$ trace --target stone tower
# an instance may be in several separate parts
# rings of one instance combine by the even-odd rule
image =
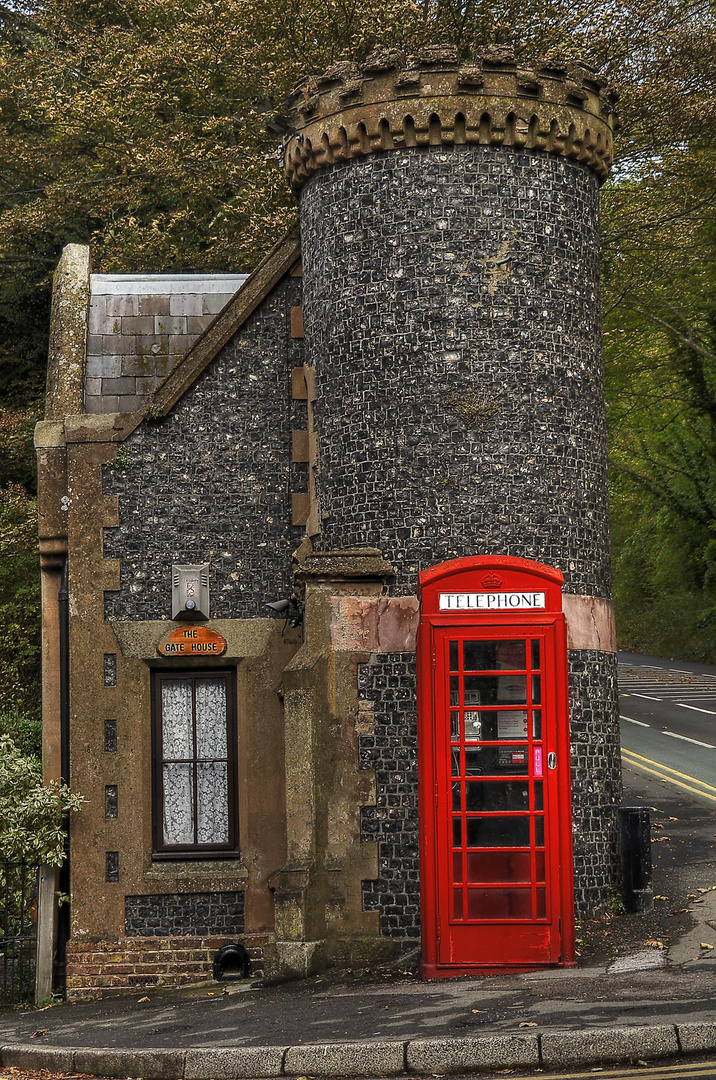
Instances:
[[[569,665],[576,909],[598,906],[617,882],[616,810],[620,795],[616,662],[611,615],[605,424],[599,305],[598,189],[611,167],[615,101],[587,67],[553,61],[525,70],[507,48],[495,47],[464,63],[451,48],[434,47],[413,58],[394,51],[375,55],[361,67],[343,63],[301,84],[290,100],[292,131],[285,144],[286,170],[300,201],[307,362],[315,368],[313,506],[309,527],[317,553],[372,546],[395,568],[392,596],[415,596],[419,571],[444,560],[479,554],[517,556],[557,567],[564,573],[565,610],[572,612]],[[404,679],[406,654],[382,656],[379,675],[364,667],[364,692],[376,702],[380,686]],[[398,879],[416,868],[385,836],[382,862]],[[378,776],[378,797],[389,788],[390,762]],[[394,707],[377,702],[377,713],[389,727]],[[408,848],[409,822],[403,821],[402,846]]]

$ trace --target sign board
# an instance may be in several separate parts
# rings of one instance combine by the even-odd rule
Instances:
[[[475,610],[489,610],[493,611],[530,609],[535,610],[545,610],[545,592],[524,592],[463,593],[439,593],[439,610],[444,611]]]
[[[203,625],[177,627],[170,632],[158,643],[157,652],[163,656],[221,656],[227,649],[227,640],[217,632]]]

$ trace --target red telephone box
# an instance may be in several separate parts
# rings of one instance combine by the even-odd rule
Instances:
[[[539,563],[517,558],[480,556],[445,562],[420,574],[421,616],[418,640],[419,760],[423,977],[434,977],[574,964],[573,884],[566,632],[561,600],[562,572]]]

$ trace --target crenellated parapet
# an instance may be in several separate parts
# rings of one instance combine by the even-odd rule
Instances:
[[[522,67],[509,47],[486,47],[469,60],[461,60],[455,47],[432,46],[411,57],[398,50],[383,50],[372,55],[360,66],[347,62],[334,65],[319,76],[306,78],[293,92],[287,104],[290,132],[285,141],[285,168],[291,184],[296,191],[317,171],[329,165],[384,151],[414,147],[475,145],[507,146],[565,156],[586,164],[603,182],[610,170],[617,98],[587,65],[552,59],[534,67]]]

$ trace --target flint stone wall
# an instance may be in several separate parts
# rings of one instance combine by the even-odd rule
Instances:
[[[244,892],[230,892],[140,895],[129,895],[125,897],[125,932],[127,936],[154,937],[168,936],[173,937],[191,936],[200,937],[239,934],[244,932]]]
[[[585,165],[539,152],[481,147],[394,150],[322,170],[306,183],[301,198],[306,347],[317,367],[319,452],[318,493],[323,521],[318,545],[326,550],[374,544],[397,569],[396,592],[414,594],[419,570],[444,560],[480,552],[532,558],[563,569],[567,591],[608,597],[610,587],[604,401],[599,332],[597,179]]]
[[[167,416],[159,422],[146,421],[123,443],[117,466],[105,469],[104,493],[119,495],[119,527],[104,531],[104,556],[121,560],[121,591],[105,594],[105,612],[108,619],[171,619],[171,563],[210,563],[210,606],[212,618],[243,618],[267,615],[266,602],[289,595],[291,587],[291,554],[305,530],[292,525],[291,491],[307,489],[307,465],[290,461],[291,428],[306,428],[306,402],[291,401],[291,368],[303,365],[303,342],[289,338],[289,309],[301,303],[301,279],[288,277],[280,283]]]

